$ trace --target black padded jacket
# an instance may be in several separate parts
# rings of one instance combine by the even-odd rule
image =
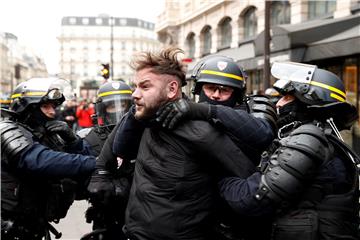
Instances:
[[[255,171],[255,166],[242,152],[225,133],[218,131],[207,122],[203,121],[187,121],[175,130],[171,131],[156,127],[145,128],[140,144],[136,161],[132,187],[126,213],[126,232],[135,239],[143,240],[154,239],[170,240],[180,239],[195,240],[209,239],[212,231],[213,217],[216,210],[217,189],[216,184],[219,179],[225,176],[247,177]]]

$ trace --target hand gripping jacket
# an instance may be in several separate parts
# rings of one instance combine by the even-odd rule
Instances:
[[[332,154],[332,149],[323,131],[319,128],[311,124],[306,124],[299,127],[295,130],[287,137],[280,140],[280,147],[270,156],[269,164],[263,173],[258,191],[255,196],[256,199],[260,200],[265,196],[277,202],[296,198],[308,181],[313,178],[316,170],[321,163],[328,160]]]
[[[9,120],[5,120],[5,121],[0,122],[1,142],[1,148],[7,157],[7,164],[14,166],[16,165],[19,159],[22,152],[28,147],[32,145],[32,138],[29,136],[25,136],[17,124]]]
[[[264,119],[268,122],[269,122],[275,132],[277,129],[277,123],[276,125],[277,119],[277,115],[275,106],[269,98],[265,96],[259,95],[253,95],[248,97],[248,99],[247,103],[249,107],[249,110],[250,114],[257,118]]]

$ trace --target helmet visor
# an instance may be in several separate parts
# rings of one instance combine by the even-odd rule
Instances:
[[[97,103],[96,104],[96,111],[98,116],[99,124],[100,125],[109,125],[116,124],[129,109],[132,103],[132,99],[130,94],[128,97],[122,96],[116,95],[118,96],[114,96],[107,98],[101,99],[103,100]]]
[[[282,93],[282,94],[290,92],[294,87],[293,83],[308,84],[310,83],[313,75],[317,67],[316,65],[311,65],[298,63],[288,62],[275,62],[271,69],[271,73],[274,77],[278,79],[273,86],[276,90]]]
[[[74,93],[71,85],[70,82],[64,79],[56,79],[50,83],[48,90],[48,94],[49,99],[52,99],[52,97],[56,99],[61,98],[61,94],[64,96],[65,100],[70,100],[74,99]]]
[[[73,92],[72,89],[70,82],[64,79],[54,78],[32,78],[24,83],[24,88],[23,88],[25,91],[24,95],[32,97],[41,97],[41,96],[45,97],[50,100],[55,100],[59,99],[63,97],[68,100],[70,100],[74,98]]]

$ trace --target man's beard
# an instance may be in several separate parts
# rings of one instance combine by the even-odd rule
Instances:
[[[139,120],[146,120],[151,119],[156,117],[156,113],[159,109],[160,107],[166,103],[167,103],[168,99],[165,91],[163,91],[157,96],[158,97],[151,102],[148,102],[144,104],[141,105],[141,111],[135,111],[135,118]]]

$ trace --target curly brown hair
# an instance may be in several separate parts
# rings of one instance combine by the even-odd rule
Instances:
[[[153,53],[155,52],[143,52],[131,61],[130,66],[133,70],[138,71],[142,70],[146,68],[151,68],[151,72],[158,74],[165,74],[169,75],[176,76],[179,81],[180,81],[181,85],[184,85],[186,76],[185,67],[183,63],[178,59],[178,54],[182,54],[185,52],[179,48],[171,47],[164,49],[159,52]]]

